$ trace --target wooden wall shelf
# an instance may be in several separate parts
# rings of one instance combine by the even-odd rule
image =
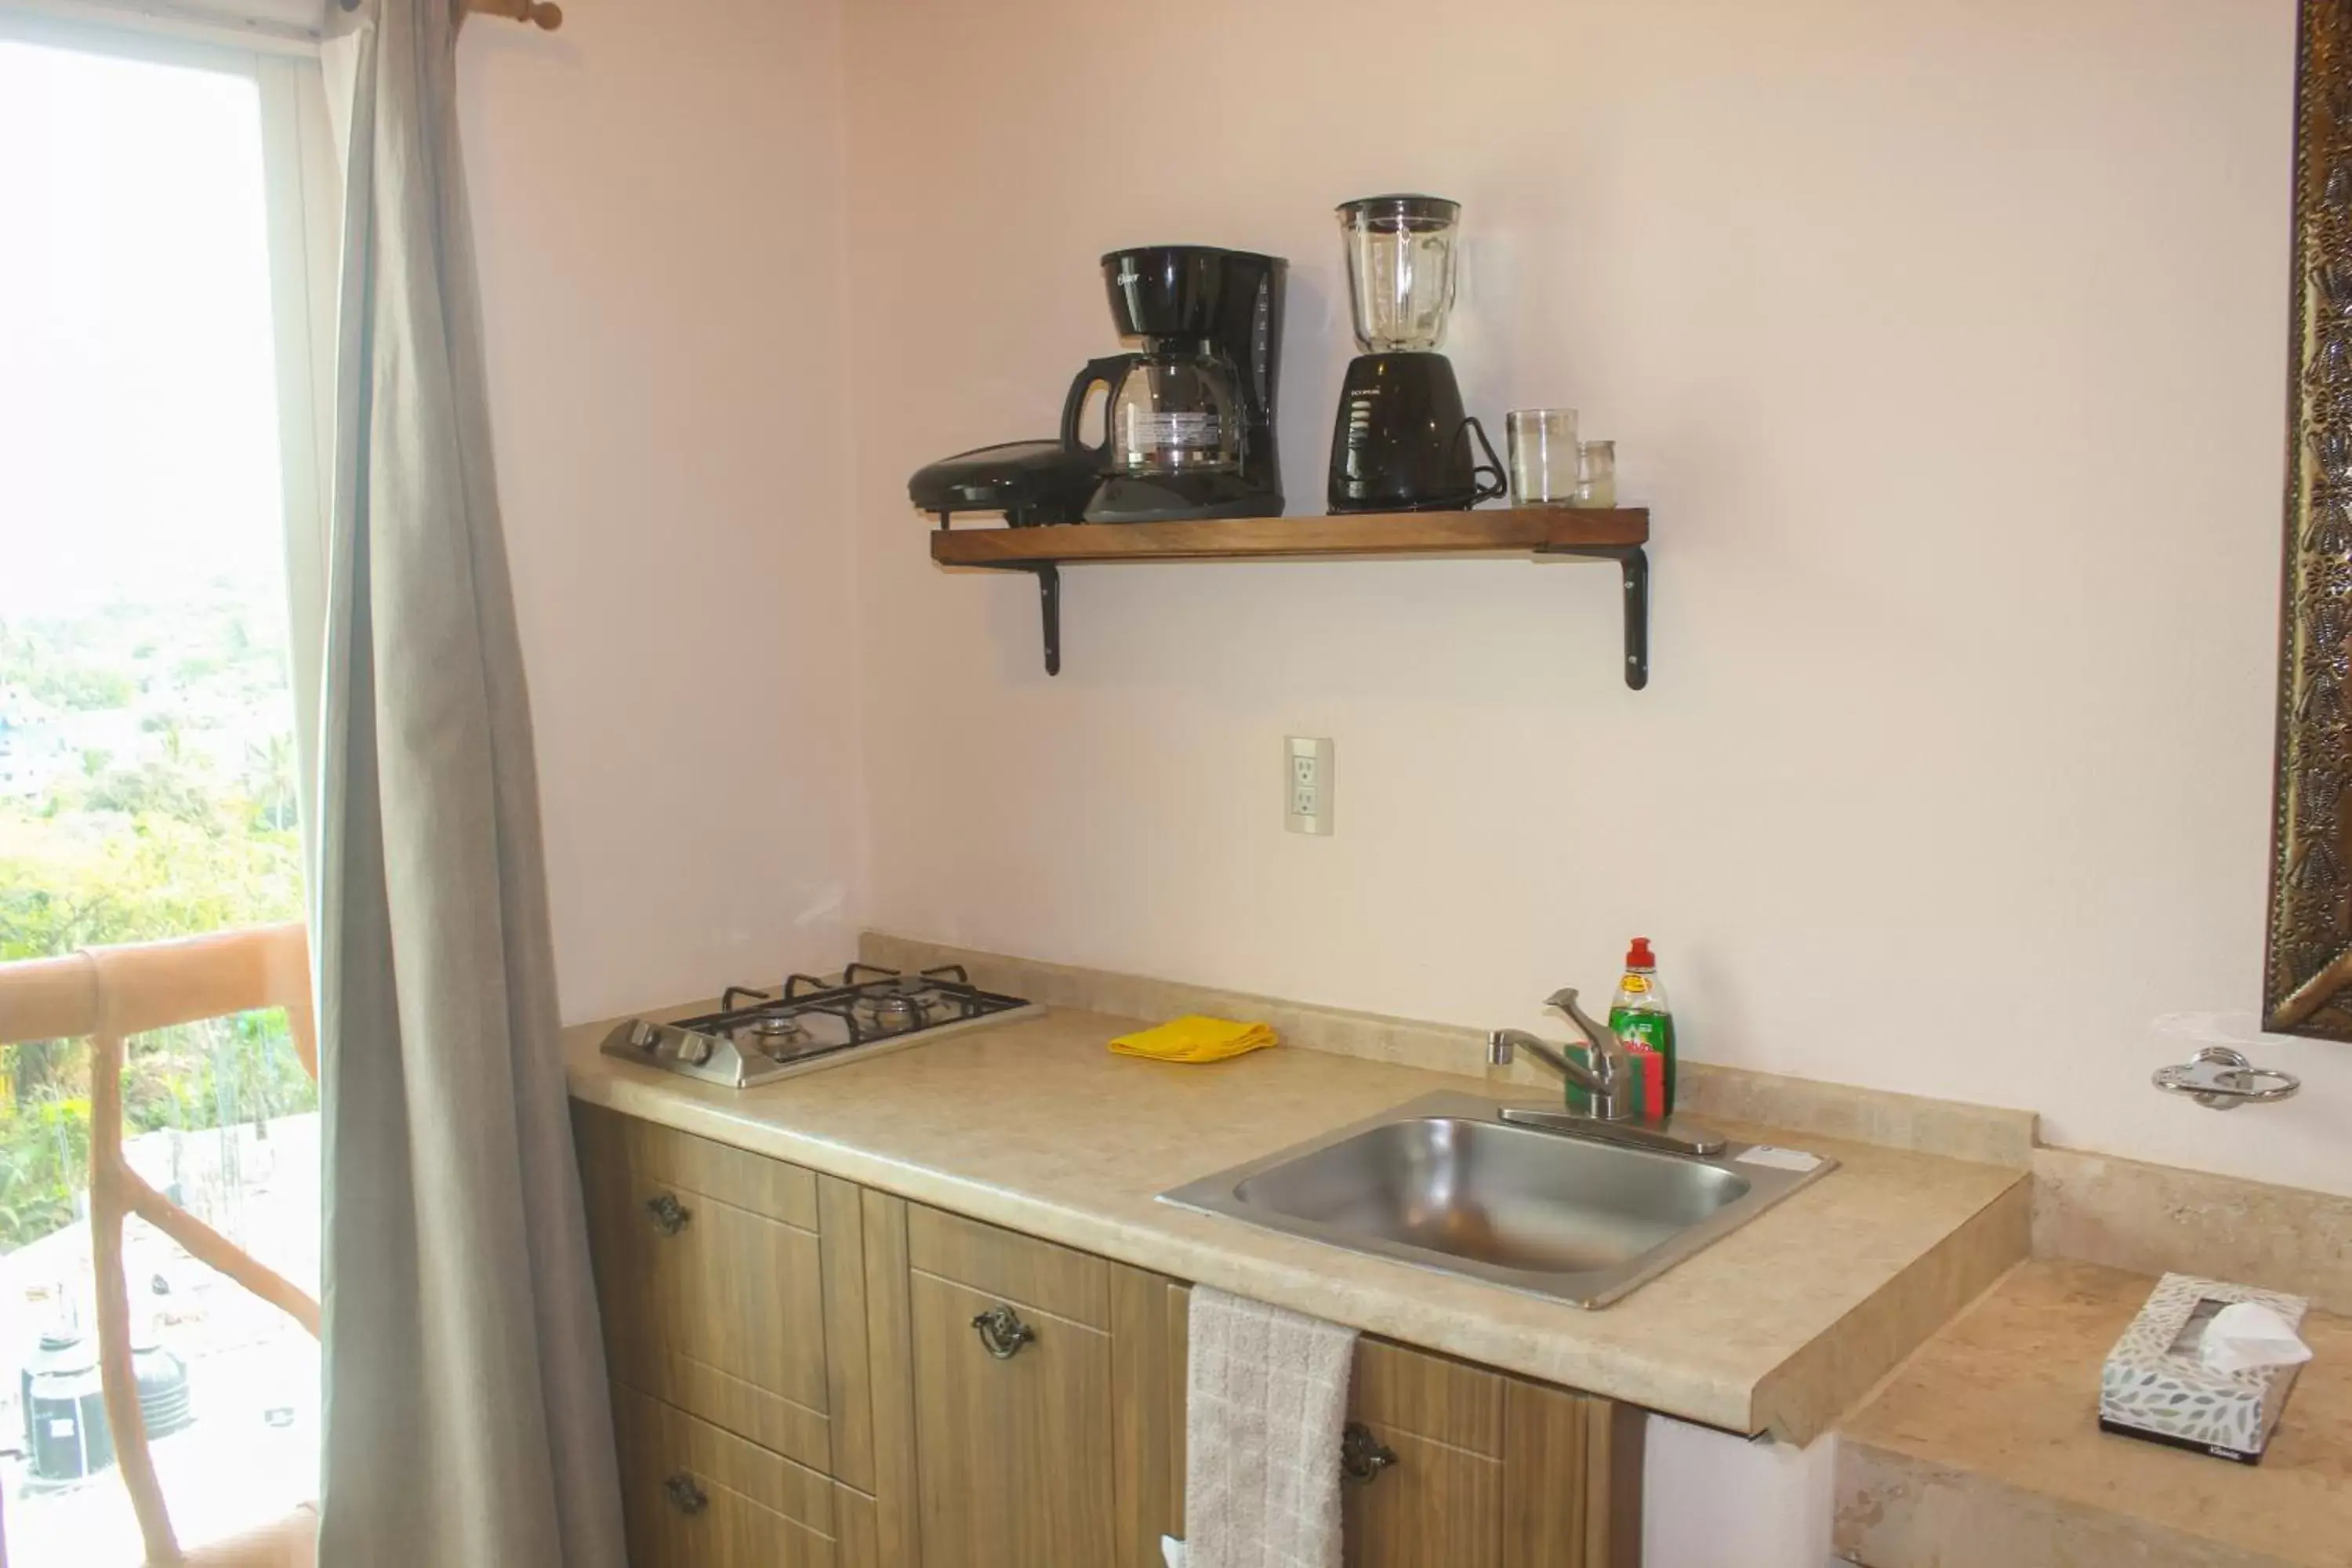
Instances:
[[[1629,688],[1642,689],[1647,681],[1648,511],[1641,508],[1599,509],[1535,507],[1465,511],[1337,515],[1114,524],[1077,524],[955,531],[943,525],[931,534],[931,558],[942,566],[1026,571],[1039,578],[1045,623],[1045,665],[1049,676],[1059,672],[1059,567],[1063,564],[1214,560],[1398,558],[1514,554],[1612,559],[1620,563],[1624,579],[1625,678]]]

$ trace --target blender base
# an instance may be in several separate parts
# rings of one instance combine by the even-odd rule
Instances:
[[[1391,512],[1465,510],[1501,493],[1501,472],[1477,423],[1467,416],[1451,362],[1434,352],[1402,351],[1358,355],[1349,363],[1335,419],[1328,487],[1328,509],[1334,513]],[[1491,466],[1482,469],[1473,447],[1474,432]]]

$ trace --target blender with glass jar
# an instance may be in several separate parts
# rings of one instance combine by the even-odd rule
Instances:
[[[1461,510],[1504,493],[1502,468],[1478,421],[1467,416],[1451,363],[1437,351],[1454,295],[1459,204],[1424,195],[1390,195],[1350,201],[1337,209],[1347,248],[1354,332],[1362,352],[1348,367],[1339,401],[1329,464],[1328,505],[1333,513]]]

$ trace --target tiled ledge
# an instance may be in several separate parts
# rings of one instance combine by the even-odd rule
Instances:
[[[1483,1030],[1312,1005],[1181,983],[1051,963],[868,931],[860,941],[861,960],[899,969],[961,963],[980,984],[1053,1005],[1160,1020],[1196,1013],[1269,1023],[1290,1046],[1456,1074],[1484,1075],[1498,1089],[1557,1091],[1557,1081],[1527,1062],[1504,1069],[1486,1067]],[[1679,1067],[1680,1109],[1696,1114],[1975,1162],[2024,1168],[2032,1162],[2035,1114],[1731,1068],[1685,1058]]]
[[[1841,1560],[1878,1568],[2105,1568],[2111,1564],[2163,1564],[2187,1568],[2347,1568],[2352,1559],[2352,1321],[2315,1310],[2303,1326],[2315,1353],[2293,1391],[2263,1464],[2250,1468],[2097,1430],[2099,1366],[2156,1283],[2152,1277],[2085,1263],[2044,1258],[2022,1264],[1919,1350],[1864,1407],[1840,1424],[1834,1542]]]
[[[2045,1148],[2035,1151],[2034,1250],[2037,1256],[2075,1258],[2144,1274],[2182,1271],[2306,1296],[2318,1307],[2352,1315],[2352,1198],[2072,1150]]]

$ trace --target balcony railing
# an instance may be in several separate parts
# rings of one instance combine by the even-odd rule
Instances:
[[[318,1071],[307,942],[303,926],[291,922],[173,941],[86,950],[68,956],[0,964],[0,1047],[28,1042],[87,1037],[91,1043],[90,1232],[103,1401],[120,1468],[150,1563],[282,1564],[310,1563],[313,1521],[307,1515],[200,1552],[185,1553],[178,1544],[151,1452],[134,1377],[131,1322],[123,1253],[124,1218],[135,1214],[194,1258],[283,1311],[317,1338],[320,1308],[313,1298],[163,1195],[134,1171],[125,1156],[121,1080],[127,1039],[141,1033],[259,1010],[284,1008],[301,1064],[315,1080]]]

